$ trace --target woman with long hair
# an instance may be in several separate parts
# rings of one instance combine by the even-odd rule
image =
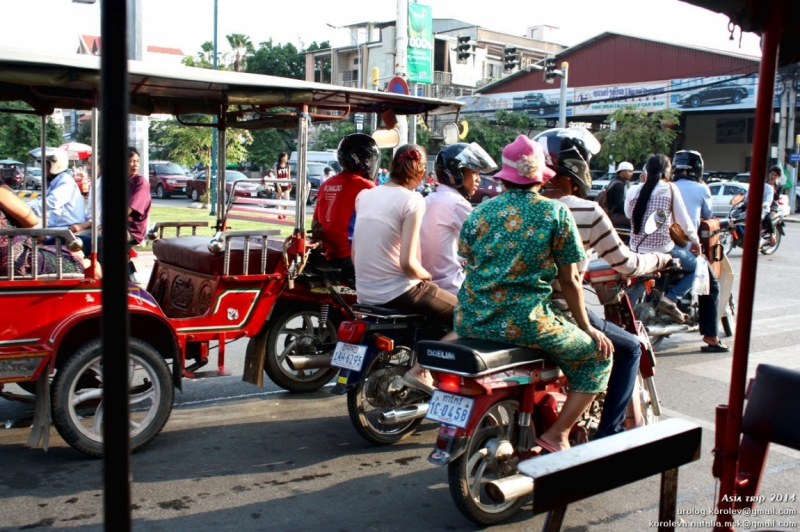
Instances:
[[[285,152],[281,152],[278,157],[275,167],[276,179],[286,179],[287,181],[291,179],[290,171],[290,167],[288,163],[288,154]],[[288,201],[290,200],[290,192],[292,189],[292,183],[288,183],[284,185],[277,184],[276,188],[277,192],[277,199],[281,200],[284,199]],[[279,215],[278,219],[285,219],[286,215]]]
[[[625,202],[625,213],[631,220],[632,232],[630,246],[636,253],[646,253],[655,252],[668,253],[681,260],[681,268],[686,274],[659,300],[658,309],[682,324],[687,318],[676,304],[692,287],[696,265],[696,257],[701,250],[696,229],[687,211],[679,189],[672,184],[672,166],[669,158],[663,154],[657,154],[650,157],[645,164],[647,179],[643,185],[629,190]],[[644,229],[647,219],[658,210],[662,210],[667,219],[653,233],[647,234]],[[690,242],[684,247],[677,246],[670,236],[670,227],[674,222],[679,225]]]
[[[356,274],[356,290],[359,303],[392,307],[406,312],[424,314],[431,329],[452,330],[456,297],[433,283],[431,274],[421,266],[420,229],[425,211],[425,199],[414,190],[423,181],[426,170],[426,152],[421,146],[408,144],[398,149],[391,163],[388,182],[384,185],[362,191],[356,198],[356,212],[351,254]],[[432,379],[429,372],[416,365],[403,378],[410,387],[432,392]]]

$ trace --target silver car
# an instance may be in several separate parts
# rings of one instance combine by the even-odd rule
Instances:
[[[42,168],[28,168],[25,174],[25,184],[26,188],[31,189],[41,189],[42,185],[41,179],[42,179]]]

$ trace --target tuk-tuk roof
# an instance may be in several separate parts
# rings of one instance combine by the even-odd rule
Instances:
[[[785,66],[800,61],[800,38],[796,35],[800,28],[800,3],[796,0],[771,0],[756,2],[749,0],[681,0],[685,2],[718,13],[724,14],[745,31],[762,34],[770,8],[779,3],[783,4],[783,15],[781,19],[784,29],[779,52],[779,66]]]
[[[200,114],[216,115],[221,105],[244,110],[258,105],[263,112],[275,108],[297,108],[305,104],[314,109],[337,112],[382,112],[392,109],[399,115],[454,113],[465,104],[458,102],[373,91],[273,76],[196,68],[179,65],[169,66],[128,60],[131,101],[131,113],[144,115],[159,114],[183,115]],[[25,101],[40,114],[51,114],[54,108],[91,109],[95,102],[94,92],[100,88],[100,58],[95,56],[56,56],[22,50],[0,47],[0,101]],[[272,121],[264,127],[296,127],[296,119],[277,120],[271,115]],[[325,117],[316,114],[314,121],[325,121]]]

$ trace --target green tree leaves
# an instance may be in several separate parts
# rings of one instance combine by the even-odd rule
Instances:
[[[626,106],[621,108],[607,118],[606,123],[615,124],[613,130],[609,128],[598,133],[597,137],[602,144],[602,148],[596,157],[598,161],[618,162],[629,161],[639,165],[651,153],[662,153],[669,154],[677,133],[673,128],[678,124],[681,111],[676,109],[664,110],[650,113],[632,106]]]
[[[22,114],[0,113],[0,158],[8,158],[26,162],[30,150],[41,146],[40,134],[41,120],[40,116]],[[63,143],[62,126],[48,117],[46,130],[47,142],[48,146],[57,147]],[[2,104],[4,109],[26,110],[30,108],[25,104],[18,102],[10,102]]]

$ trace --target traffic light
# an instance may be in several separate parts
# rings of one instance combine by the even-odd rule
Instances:
[[[555,57],[546,57],[545,60],[544,81],[548,83],[554,83],[554,79],[557,77],[556,68],[556,61]]]
[[[504,47],[503,53],[504,65],[504,70],[513,70],[516,66],[520,64],[519,59],[519,54],[517,54],[517,49],[514,47]]]
[[[472,54],[472,43],[470,43],[470,36],[458,36],[457,54],[457,58],[459,62],[464,62],[469,59]]]

